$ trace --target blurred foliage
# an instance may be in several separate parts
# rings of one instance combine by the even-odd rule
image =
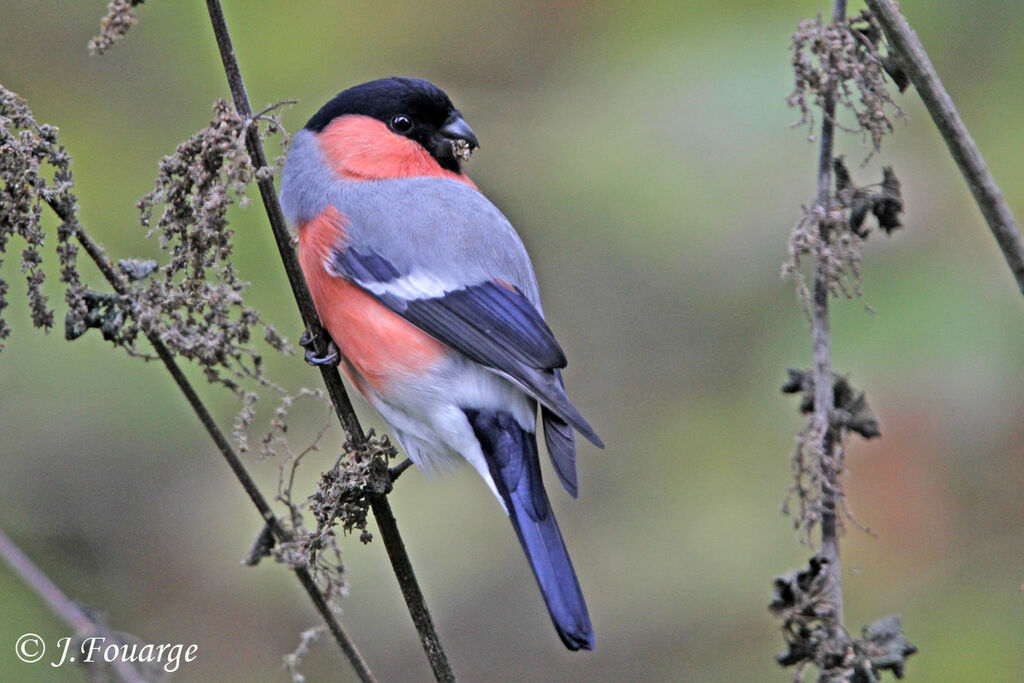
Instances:
[[[393,73],[427,78],[446,88],[483,142],[467,170],[521,231],[538,269],[548,318],[569,356],[569,392],[609,445],[604,453],[582,446],[580,500],[553,500],[595,618],[599,648],[592,654],[568,654],[557,640],[507,522],[484,485],[469,468],[431,482],[411,471],[398,484],[392,503],[456,671],[465,680],[787,680],[771,658],[784,647],[766,608],[773,576],[807,559],[779,508],[788,484],[790,450],[801,419],[779,391],[787,367],[809,363],[810,337],[791,287],[779,279],[789,229],[812,198],[815,151],[783,102],[792,85],[786,45],[798,20],[829,9],[825,2],[546,2],[247,3],[227,0],[226,11],[254,107],[296,97],[283,122],[293,132],[328,98],[348,85]],[[851,444],[848,502],[877,538],[852,530],[845,540],[847,623],[853,632],[882,613],[902,612],[905,631],[922,652],[908,663],[908,681],[1017,681],[1024,666],[1023,505],[1024,306],[1001,256],[917,96],[911,91],[896,100],[910,114],[867,170],[856,167],[865,151],[853,136],[838,142],[855,176],[880,177],[882,164],[893,165],[903,183],[907,230],[865,248],[864,301],[837,302],[834,322],[835,368],[865,390],[881,423],[882,439]],[[201,655],[176,680],[287,680],[281,662],[316,616],[286,570],[238,566],[261,523],[160,366],[125,358],[92,333],[73,343],[32,329],[21,292],[11,289],[9,346],[0,354],[0,523],[72,597],[105,611],[112,625],[157,642],[199,642]],[[105,1],[0,2],[0,82],[27,98],[38,120],[58,125],[73,162],[83,223],[114,257],[154,258],[158,247],[138,224],[135,202],[151,189],[159,159],[206,122],[213,101],[227,92],[203,3],[151,0],[137,9],[140,22],[104,57],[86,57]],[[968,3],[939,0],[905,8],[1018,216],[1024,215],[1024,142],[1019,125],[1024,53],[1016,48],[1024,6],[1004,0]],[[351,590],[342,619],[382,680],[424,680],[429,673],[381,546],[344,541]],[[301,330],[261,210],[232,208],[240,276],[252,283],[247,300],[293,342]],[[27,630],[55,639],[66,632],[4,567],[0,572],[0,680],[81,680],[74,670],[20,664],[11,646]],[[336,650],[320,641],[301,668],[311,681],[350,675]],[[288,384],[315,383],[315,373],[294,357],[267,360],[267,373]],[[328,414],[314,409],[290,419],[293,438],[310,440]],[[205,384],[203,390],[225,426],[237,408],[229,392]],[[251,467],[269,492],[276,486],[277,463],[251,457]],[[327,448],[306,470],[307,487],[334,458]],[[63,300],[54,276],[47,284],[52,303]],[[55,273],[52,236],[44,258]]]

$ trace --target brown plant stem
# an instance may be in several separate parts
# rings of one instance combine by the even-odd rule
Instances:
[[[257,178],[257,184],[290,287],[304,325],[314,336],[315,350],[319,356],[327,355],[327,341],[293,247],[292,238],[277,197],[277,193],[271,177]],[[253,120],[254,114],[245,87],[219,0],[207,0],[208,10],[236,110],[248,120]],[[339,420],[354,445],[360,446],[367,441],[336,367],[320,366],[320,371]],[[269,166],[256,128],[253,124],[246,131],[246,146],[255,168]]]
[[[412,572],[412,566],[398,530],[397,523],[384,494],[372,494],[370,498],[371,507],[387,552],[403,595],[420,638],[422,647],[431,663],[436,680],[446,683],[452,682],[456,680],[453,672],[448,664],[447,656],[438,639],[429,611],[414,609],[413,605],[425,605],[425,601],[415,576]]]
[[[1024,241],[1017,223],[992,175],[916,34],[892,0],[865,0],[868,6],[880,24],[890,47],[898,56],[900,65],[909,77],[938,128],[993,234],[1017,282],[1019,288],[1024,294]]]
[[[372,509],[405,601],[436,679],[440,681],[454,680],[454,675],[424,599],[386,496],[373,494],[370,499]],[[304,324],[313,333],[316,352],[322,356],[326,351],[326,338],[297,259],[272,179],[264,176],[257,182],[281,259]],[[254,117],[219,0],[207,0],[208,10],[235,107],[247,120]],[[321,373],[337,415],[353,446],[357,449],[366,444],[366,438],[336,367],[320,366]],[[266,157],[255,126],[247,130],[246,144],[254,165],[258,168],[267,166]]]
[[[828,560],[828,600],[832,607],[829,623],[830,634],[835,638],[843,633],[842,573],[841,569],[836,494],[839,489],[842,466],[837,460],[837,452],[831,421],[834,406],[829,305],[829,290],[827,266],[821,254],[815,254],[814,277],[811,309],[814,393],[813,422],[817,429],[814,433],[825,479],[822,486],[821,555]],[[836,97],[834,82],[825,93],[817,182],[817,194],[814,212],[818,220],[819,235],[822,246],[827,245],[832,198],[833,153]],[[834,0],[832,21],[837,24],[846,21],[846,0]]]
[[[279,541],[286,542],[293,540],[291,534],[280,525],[279,521],[240,458],[236,453],[176,361],[173,355],[156,332],[146,330],[145,335],[247,494]],[[328,626],[332,634],[362,681],[369,683],[376,680],[363,658],[333,613],[308,570],[303,567],[296,567],[294,572]],[[47,203],[64,222],[73,228],[77,240],[99,269],[115,292],[123,296],[129,293],[128,284],[114,269],[102,250],[83,230],[72,209],[52,199],[48,199]]]
[[[0,556],[23,581],[48,605],[52,612],[74,630],[77,635],[84,638],[95,637],[112,638],[111,633],[102,627],[86,614],[79,605],[65,595],[57,585],[0,529]],[[107,662],[121,680],[127,683],[145,683],[145,679],[130,663],[119,658],[115,658]]]

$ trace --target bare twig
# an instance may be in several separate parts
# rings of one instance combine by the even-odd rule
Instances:
[[[65,595],[53,581],[0,529],[0,556],[23,581],[48,605],[52,612],[74,630],[78,636],[87,638],[95,636],[108,637],[112,635],[87,615],[79,605]],[[116,657],[112,660],[105,660],[121,680],[127,683],[145,683],[145,678],[128,662]]]
[[[384,494],[373,494],[370,498],[372,510],[392,566],[420,638],[422,647],[431,663],[435,677],[439,681],[455,681],[455,676],[448,663],[447,656],[438,638],[423,596],[413,571],[411,563],[398,530],[397,523]],[[422,605],[424,609],[415,609],[414,605]]]
[[[370,495],[371,506],[408,608],[435,676],[440,681],[454,680],[454,674],[433,623],[385,495]],[[292,292],[306,328],[314,333],[314,342],[317,355],[326,353],[326,339],[292,245],[291,237],[271,177],[259,177],[258,186]],[[253,113],[219,0],[207,0],[207,7],[236,109],[247,118],[253,118]],[[320,366],[321,373],[337,415],[353,446],[358,449],[366,443],[366,438],[336,367]],[[256,129],[248,129],[246,141],[248,151],[256,167],[267,167],[266,157]]]
[[[955,162],[963,175],[1007,262],[1016,279],[1019,288],[1024,294],[1024,241],[1016,221],[974,141],[959,115],[951,98],[945,89],[918,37],[892,0],[865,0],[880,25],[891,48],[897,52],[901,66],[918,92],[944,139]]]
[[[869,12],[847,20],[845,0],[834,0],[831,22],[826,26],[821,18],[802,21],[793,37],[793,64],[798,84],[788,100],[809,118],[808,95],[822,111],[816,197],[792,231],[790,242],[791,261],[783,273],[794,278],[811,326],[813,365],[808,371],[790,369],[783,391],[802,394],[800,412],[810,417],[798,436],[793,458],[795,481],[790,493],[800,505],[795,524],[807,544],[820,546],[805,568],[776,577],[770,611],[782,619],[783,636],[789,649],[776,658],[780,665],[794,668],[792,681],[804,681],[807,668],[817,667],[819,683],[846,681],[878,681],[883,670],[902,678],[905,660],[917,650],[903,634],[898,617],[886,617],[864,628],[861,639],[851,637],[844,625],[840,539],[845,517],[850,517],[842,487],[844,440],[853,431],[867,439],[879,436],[879,422],[868,406],[863,392],[856,392],[843,377],[833,375],[829,303],[831,296],[852,295],[846,284],[852,277],[853,293],[859,295],[860,245],[870,232],[864,223],[869,211],[886,234],[900,227],[902,207],[898,180],[890,167],[884,168],[882,187],[870,190],[855,186],[841,157],[834,157],[835,132],[844,128],[835,121],[838,107],[854,109],[851,98],[858,90],[871,113],[866,119],[858,112],[859,127],[848,132],[870,133],[874,152],[879,150],[882,137],[893,129],[883,111],[886,104],[894,106],[882,81],[884,73],[894,73],[877,51],[881,33]],[[813,284],[808,288],[799,269],[801,256],[811,256]],[[813,535],[818,526],[820,541]]]
[[[835,637],[842,632],[843,614],[840,555],[836,498],[842,467],[837,456],[841,451],[837,450],[831,424],[834,402],[831,360],[831,347],[829,305],[829,279],[825,259],[816,254],[811,312],[812,331],[814,394],[814,407],[813,420],[816,427],[813,435],[822,463],[822,470],[825,479],[821,496],[822,509],[821,522],[821,555],[828,560],[827,596],[833,610],[830,626],[831,635]],[[827,235],[832,205],[833,143],[834,139],[835,91],[833,86],[825,94],[819,159],[816,202],[814,209],[822,244],[828,244]],[[846,0],[835,0],[833,10],[833,23],[846,21]]]
[[[172,353],[155,332],[146,330],[147,338],[237,478],[269,527],[281,543],[291,541],[292,537],[280,524],[267,501],[227,439],[178,365]],[[317,609],[326,622],[336,640],[361,679],[367,682],[375,680],[365,661],[336,618],[307,568],[297,567],[294,572]],[[129,286],[113,267],[99,246],[91,239],[78,222],[73,209],[53,199],[47,199],[47,203],[66,224],[71,226],[78,241],[97,266],[115,292],[121,295],[128,295]]]

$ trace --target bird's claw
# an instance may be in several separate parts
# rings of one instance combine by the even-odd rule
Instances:
[[[316,355],[315,349],[307,349],[304,356],[307,363],[312,366],[337,366],[340,360],[340,352],[335,343],[330,340],[325,354],[321,356]]]
[[[298,341],[299,345],[305,349],[304,359],[310,366],[337,366],[340,360],[340,352],[334,341],[329,338],[326,351],[323,356],[318,356],[314,347],[316,337],[308,329],[303,332]]]

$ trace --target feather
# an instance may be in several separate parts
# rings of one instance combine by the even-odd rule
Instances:
[[[594,633],[580,586],[542,483],[535,436],[521,427],[510,414],[496,411],[466,409],[465,413],[479,441],[496,486],[505,504],[511,521],[536,578],[556,630],[566,647],[572,650],[594,649]]]

